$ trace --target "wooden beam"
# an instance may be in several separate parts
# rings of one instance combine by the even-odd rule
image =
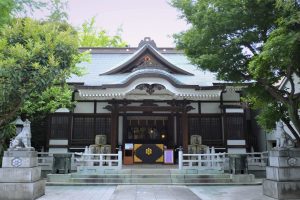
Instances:
[[[181,125],[182,129],[182,138],[183,150],[186,154],[188,151],[188,121],[187,112],[184,110],[182,113]]]
[[[154,111],[166,111],[181,112],[182,110],[183,109],[179,107],[165,106],[123,106],[119,108],[119,111],[125,112],[128,111],[143,111],[147,112]]]
[[[111,152],[114,153],[116,152],[117,137],[118,125],[118,112],[119,114],[118,106],[117,104],[113,104],[112,106],[111,115],[111,142],[110,140],[111,146]]]

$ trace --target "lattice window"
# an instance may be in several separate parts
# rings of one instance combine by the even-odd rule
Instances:
[[[223,136],[222,137],[221,121],[221,117],[201,117],[201,129],[200,133],[201,133],[203,141],[204,140],[222,140]]]
[[[211,141],[222,140],[223,138],[221,126],[221,117],[219,116],[200,116],[198,117],[189,117],[189,135],[201,135],[203,141]]]
[[[50,120],[51,120],[50,138],[53,139],[63,139],[68,138],[69,130],[69,116],[51,116]]]
[[[194,118],[189,118],[189,134],[192,135],[200,135],[200,118],[196,117],[192,117]]]
[[[225,129],[227,133],[227,138],[230,139],[244,139],[245,132],[244,125],[244,116],[242,115],[230,115],[225,117]]]
[[[95,120],[95,134],[98,135],[105,135],[107,136],[107,140],[109,143],[110,139],[111,125],[111,119],[108,117],[96,117]]]
[[[94,140],[95,135],[94,132],[94,118],[92,117],[74,117],[73,120],[73,130],[72,139],[79,139],[90,140]]]

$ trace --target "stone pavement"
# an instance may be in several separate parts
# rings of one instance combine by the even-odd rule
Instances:
[[[263,194],[262,189],[262,185],[257,185],[249,186],[243,185],[245,186],[191,186],[189,187],[191,191],[192,191],[197,195],[203,200],[215,200],[213,199],[220,200],[275,200],[272,198],[270,198],[264,195]]]
[[[273,200],[275,199],[267,197],[262,194],[262,185],[246,186],[191,186],[187,187],[185,186],[151,185],[121,185],[117,186],[46,186],[46,195],[37,200],[201,200],[212,200],[216,199],[221,200]]]
[[[46,186],[45,196],[37,199],[39,200],[109,200],[115,190],[116,186]]]
[[[188,187],[184,186],[178,186],[158,185],[118,185],[110,200],[200,200],[200,198],[195,195]]]

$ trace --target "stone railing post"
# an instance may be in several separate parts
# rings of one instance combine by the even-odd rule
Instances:
[[[119,146],[118,151],[118,169],[122,169],[122,150],[121,146]]]
[[[179,170],[182,170],[183,166],[183,150],[181,146],[178,148],[178,160]]]

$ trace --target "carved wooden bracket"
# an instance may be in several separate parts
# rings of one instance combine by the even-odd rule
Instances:
[[[141,84],[135,87],[137,88],[135,89],[144,90],[149,94],[151,95],[157,90],[167,89],[164,87],[166,86],[164,86],[160,84]]]

